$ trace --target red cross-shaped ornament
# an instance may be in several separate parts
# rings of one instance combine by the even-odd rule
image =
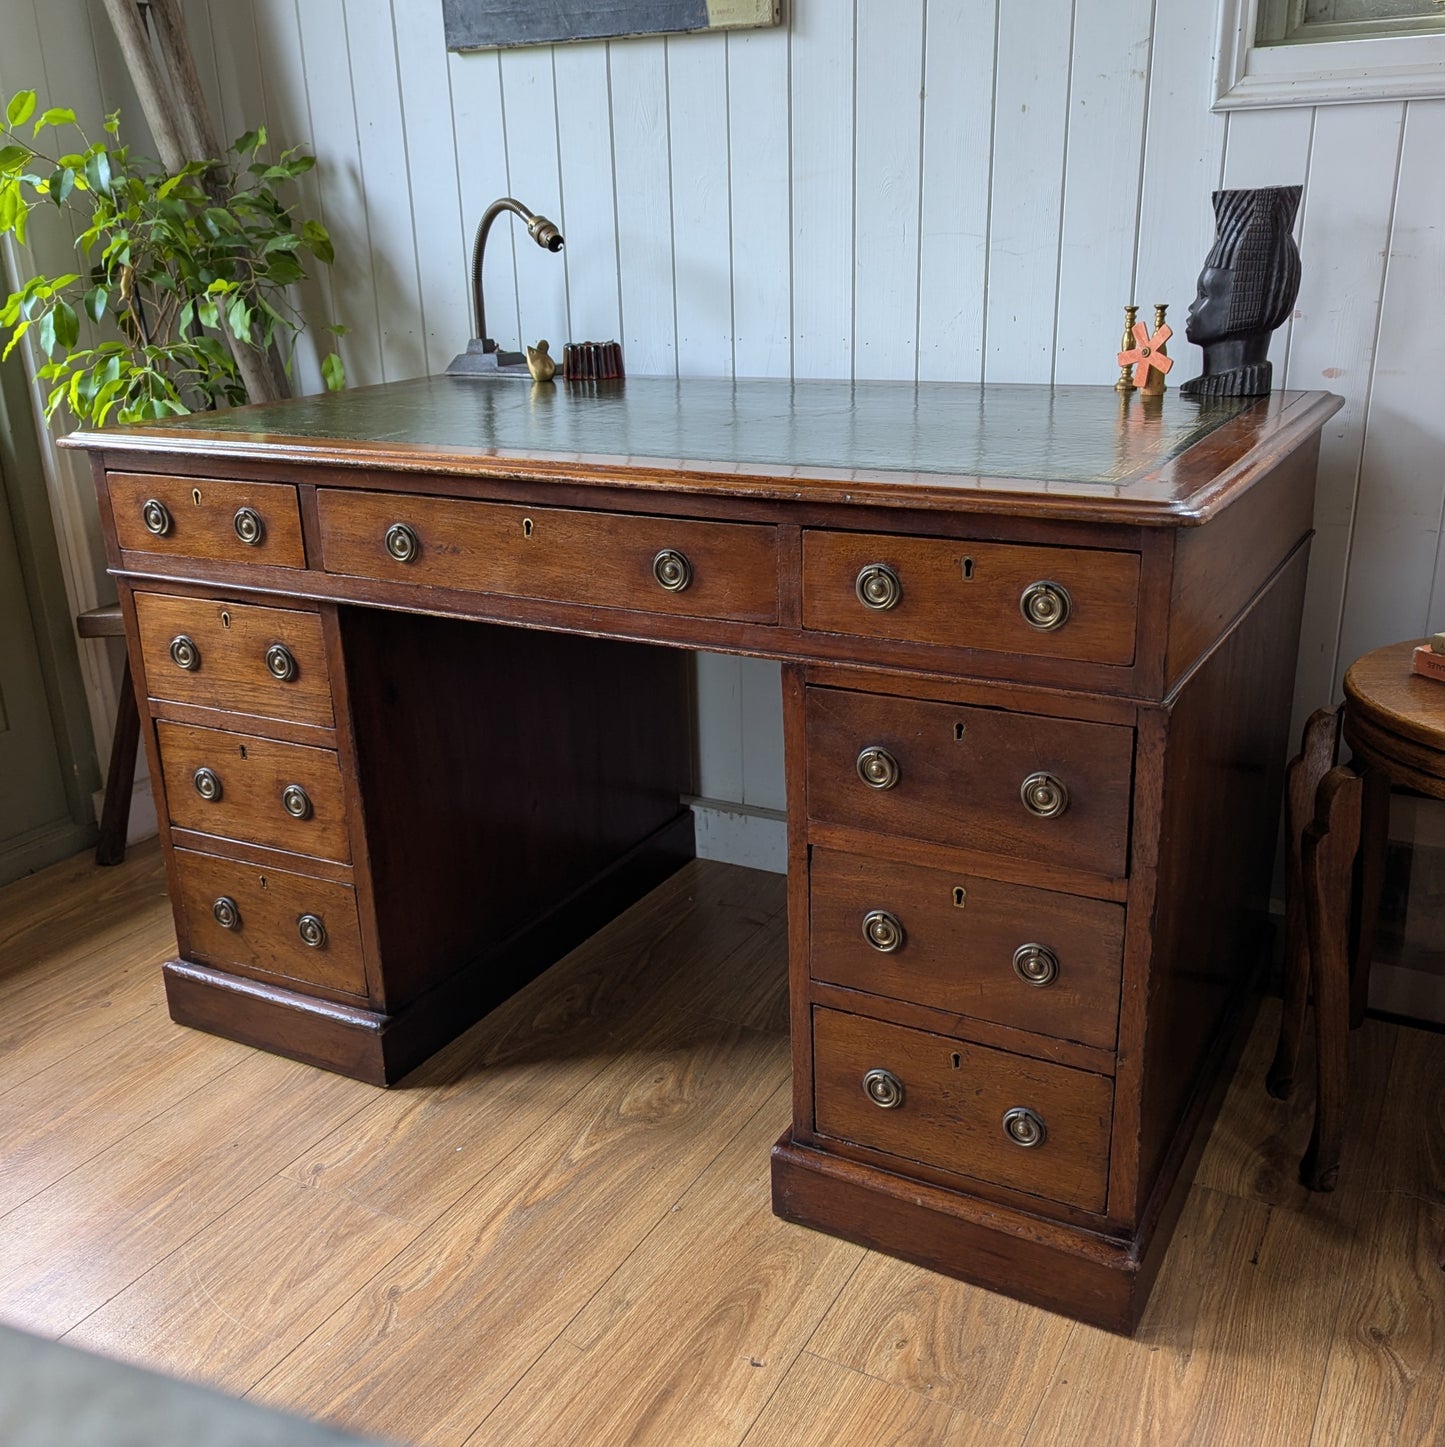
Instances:
[[[1172,329],[1165,323],[1151,336],[1145,323],[1137,322],[1133,328],[1135,348],[1117,353],[1117,362],[1120,367],[1133,366],[1135,387],[1143,388],[1148,379],[1150,368],[1156,369],[1162,374],[1167,374],[1173,364],[1174,359],[1159,351],[1173,335]]]

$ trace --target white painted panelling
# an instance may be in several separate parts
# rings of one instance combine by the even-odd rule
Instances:
[[[416,239],[410,207],[410,179],[390,0],[345,0],[345,43],[350,72],[352,104],[363,204],[361,217],[365,230],[353,233],[352,244],[367,246],[371,264],[383,378],[391,380],[426,374]]]
[[[853,367],[854,223],[854,5],[845,0],[791,0],[791,129],[786,141],[792,153],[793,356],[794,374],[801,377],[834,378],[851,376]]]
[[[1198,274],[1215,232],[1211,196],[1221,181],[1225,120],[1209,111],[1207,101],[1213,71],[1214,7],[1191,0],[1155,0],[1155,30],[1151,58],[1139,226],[1134,241],[1138,257],[1133,300],[1141,304],[1141,316],[1152,321],[1154,303],[1167,302],[1183,333],[1183,312],[1195,294]],[[1173,350],[1177,359],[1170,375],[1171,386],[1200,373],[1199,353],[1183,342]]]
[[[1077,0],[1069,90],[1068,149],[1058,261],[1058,289],[1054,349],[1054,380],[1059,383],[1110,383],[1118,373],[1109,349],[1122,330],[1123,306],[1135,301],[1133,247],[1119,245],[1119,237],[1132,231],[1139,207],[1141,150],[1150,52],[1152,0]],[[1152,324],[1152,309],[1139,314]]]
[[[468,310],[471,305],[470,253],[483,213],[494,200],[511,193],[503,115],[499,57],[495,52],[448,55],[455,152],[455,179],[466,246],[463,281]],[[516,283],[515,240],[511,219],[504,219],[489,237],[483,291],[486,309],[485,330],[509,349],[522,334]],[[430,184],[448,185],[445,164],[424,171]]]
[[[923,24],[923,0],[896,0],[890,5],[861,4],[858,13],[857,51],[860,59],[855,78],[853,369],[856,378],[913,379],[917,371],[917,352]]]
[[[472,336],[469,276],[470,239],[479,217],[463,217],[456,170],[463,163],[455,135],[450,83],[440,6],[416,6],[392,0],[391,7],[407,162],[409,219],[413,233],[420,294],[420,321],[426,372],[440,373]]]
[[[1381,643],[1420,634],[1440,624],[1445,596],[1437,586],[1437,564],[1445,490],[1445,411],[1439,404],[1440,339],[1436,325],[1445,293],[1445,189],[1440,186],[1440,157],[1445,154],[1445,101],[1411,102],[1407,109],[1381,313],[1379,339],[1346,594],[1340,656],[1344,662]]]
[[[558,161],[556,106],[551,47],[527,47],[500,52],[508,173],[513,180],[516,201],[560,226],[563,212]],[[558,360],[567,335],[567,272],[561,253],[550,253],[533,242],[520,218],[504,212],[495,224],[512,232],[517,291],[521,299],[522,333],[512,339],[495,332],[500,347],[520,351],[544,338],[555,347]]]
[[[1052,377],[1061,209],[1064,180],[1073,12],[1073,0],[1041,0],[1029,5],[1006,4],[1001,7],[997,43],[992,191],[987,296],[986,364],[988,381],[1047,383]]]
[[[613,176],[609,60],[606,43],[558,46],[553,49],[556,84],[558,143],[564,213],[556,218],[567,240],[564,254],[571,311],[566,339],[608,341],[622,337],[617,252],[617,213]]]
[[[441,368],[470,334],[468,248],[484,206],[509,192],[554,216],[569,238],[562,258],[542,254],[506,219],[494,235],[486,282],[492,332],[504,342],[620,337],[631,372],[1109,381],[1123,303],[1167,301],[1178,331],[1213,233],[1212,189],[1307,180],[1299,230],[1305,277],[1296,317],[1271,351],[1290,386],[1340,390],[1348,405],[1326,432],[1296,705],[1297,717],[1328,699],[1355,653],[1445,620],[1436,317],[1445,293],[1445,216],[1437,172],[1445,137],[1441,103],[1304,108],[1224,117],[1209,111],[1215,7],[1175,0],[792,0],[777,30],[447,56],[432,0],[186,0],[224,139],[264,117],[279,143],[311,145],[321,162],[300,203],[334,230],[339,262],[299,297],[313,329],[334,318],[353,328],[344,348],[354,382]],[[700,788],[711,797],[766,807],[782,804],[776,666],[715,658],[698,662]],[[0,80],[100,110],[123,104],[133,134],[141,118],[102,13],[82,0],[10,0]],[[53,478],[68,575],[79,606],[102,572],[85,479]],[[36,224],[46,266],[65,259],[71,234],[53,215]],[[314,391],[323,339],[308,335],[300,350],[299,382]],[[1174,382],[1198,372],[1198,353],[1178,338]]]
[[[733,371],[732,273],[731,262],[726,35],[720,33],[702,37],[670,37],[665,43],[667,59],[668,121],[676,318],[676,364],[679,375],[725,376]]]
[[[928,5],[921,149],[921,200],[919,254],[918,376],[924,380],[981,380],[994,101],[993,88],[998,0],[934,0]]]
[[[611,57],[613,134],[624,361],[627,370],[639,374],[670,375],[676,372],[676,318],[673,262],[671,168],[669,144],[666,41],[659,39],[608,43]]]
[[[733,367],[737,376],[789,376],[792,368],[791,306],[793,273],[790,212],[789,91],[789,38],[786,29],[728,32],[728,151],[730,160],[731,242],[730,264],[733,317]]]
[[[1345,405],[1326,426],[1322,438],[1313,538],[1297,674],[1293,737],[1297,737],[1308,714],[1334,696],[1346,563],[1358,488],[1403,119],[1402,104],[1324,108],[1318,112],[1302,217],[1303,278],[1283,381],[1293,388],[1325,388],[1344,395]]]

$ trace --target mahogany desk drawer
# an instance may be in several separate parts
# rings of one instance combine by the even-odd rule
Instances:
[[[1128,727],[813,687],[806,692],[808,814],[815,821],[871,830],[1095,872],[1113,878],[1124,877],[1128,859],[1133,733]]]
[[[306,567],[296,487],[286,484],[238,482],[111,472],[108,485],[119,545],[122,549],[213,561],[252,562],[295,568]]]
[[[345,817],[343,781],[335,751],[161,721],[157,728],[169,818],[175,826],[349,864],[351,852]]]
[[[519,506],[462,499],[428,498],[322,489],[318,495],[323,565],[327,572],[544,600],[762,623],[775,623],[778,613],[779,576],[776,530],[769,526]]]
[[[1109,1078],[838,1011],[816,1008],[813,1014],[816,1128],[820,1133],[898,1157],[1093,1211],[1105,1209],[1113,1086]]]
[[[810,973],[817,980],[1112,1051],[1116,1042],[1125,909],[1118,904],[815,847],[810,864]]]
[[[1140,562],[1137,553],[809,530],[803,534],[803,610],[805,627],[824,631],[1127,666],[1134,660]]]
[[[326,727],[334,726],[334,717],[321,621],[318,613],[163,594],[137,593],[135,599],[148,690],[150,697]]]
[[[364,998],[366,991],[356,899],[352,886],[178,849],[174,853],[180,904],[188,931],[187,957],[222,968],[238,968]]]

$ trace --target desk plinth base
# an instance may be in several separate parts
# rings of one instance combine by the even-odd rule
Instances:
[[[773,1212],[788,1221],[838,1236],[927,1268],[1116,1332],[1131,1334],[1143,1308],[1155,1263],[1141,1255],[1139,1242],[1115,1240],[966,1197],[797,1144],[785,1133],[771,1151]]]
[[[694,855],[694,822],[691,810],[685,810],[494,951],[480,957],[392,1014],[328,1001],[267,981],[248,978],[182,959],[167,961],[164,972],[170,1016],[176,1022],[377,1085],[392,1085],[526,983],[663,882]]]

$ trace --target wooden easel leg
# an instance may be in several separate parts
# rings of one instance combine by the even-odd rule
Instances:
[[[128,657],[121,678],[117,712],[95,858],[98,865],[114,865],[123,862],[139,740],[139,715]]]
[[[1283,980],[1283,1008],[1276,1054],[1265,1081],[1269,1095],[1286,1100],[1293,1091],[1298,1052],[1309,993],[1310,960],[1301,872],[1301,848],[1303,835],[1313,818],[1320,783],[1335,763],[1338,747],[1340,707],[1316,709],[1305,725],[1300,753],[1289,765],[1286,777],[1286,935]]]
[[[1386,777],[1376,770],[1367,768],[1364,772],[1356,918],[1350,973],[1350,1022],[1352,1030],[1362,1024],[1367,1004],[1372,950],[1383,890],[1385,857],[1388,840],[1390,786]]]
[[[1321,783],[1316,818],[1303,836],[1302,871],[1316,1011],[1317,1055],[1317,1098],[1313,1137],[1301,1164],[1301,1179],[1311,1190],[1334,1190],[1338,1176],[1342,1143],[1349,1028],[1349,930],[1355,857],[1360,843],[1363,780],[1351,767],[1335,767]]]

